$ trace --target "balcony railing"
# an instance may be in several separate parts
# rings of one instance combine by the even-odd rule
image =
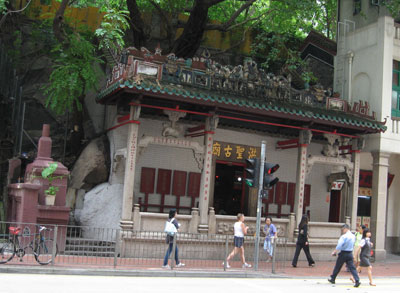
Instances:
[[[393,115],[391,119],[392,127],[392,133],[395,134],[400,134],[400,118],[396,117],[393,117]]]

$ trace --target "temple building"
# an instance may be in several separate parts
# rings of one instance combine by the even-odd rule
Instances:
[[[119,64],[115,66],[105,88],[97,97],[97,103],[107,104],[107,125],[111,148],[112,171],[108,184],[123,184],[120,227],[127,230],[149,229],[152,223],[144,218],[168,212],[172,208],[177,208],[179,214],[198,216],[198,223],[191,220],[183,230],[196,233],[226,233],[229,229],[225,220],[242,211],[249,217],[256,217],[257,189],[244,185],[246,158],[259,158],[261,141],[266,141],[266,161],[280,164],[280,169],[275,173],[279,180],[262,204],[262,216],[269,215],[282,220],[282,230],[294,230],[295,224],[290,228],[284,220],[292,217],[299,221],[302,214],[309,214],[311,221],[318,223],[351,223],[353,230],[357,223],[357,211],[360,170],[360,155],[363,150],[366,137],[384,132],[386,128],[385,123],[377,119],[368,102],[355,101],[350,104],[336,93],[319,87],[297,90],[291,86],[291,76],[276,76],[263,71],[249,58],[235,67],[221,65],[210,59],[206,51],[198,58],[184,60],[176,58],[173,54],[162,55],[159,48],[153,53],[146,49],[127,48],[123,53]],[[280,232],[293,238],[293,231]]]

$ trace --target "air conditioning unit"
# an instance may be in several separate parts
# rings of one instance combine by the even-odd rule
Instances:
[[[380,6],[381,2],[381,0],[371,0],[371,5],[378,6]]]

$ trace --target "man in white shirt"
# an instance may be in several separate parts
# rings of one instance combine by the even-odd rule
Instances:
[[[355,281],[354,287],[359,287],[361,283],[353,261],[353,251],[355,240],[355,236],[351,233],[350,228],[347,224],[342,226],[342,235],[339,239],[336,248],[332,253],[332,256],[336,256],[336,253],[339,252],[337,260],[332,274],[328,280],[330,283],[335,284],[335,280],[342,267],[345,262],[346,264],[352,274]]]

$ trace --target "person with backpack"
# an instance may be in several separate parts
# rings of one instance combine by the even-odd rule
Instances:
[[[171,223],[174,225],[176,229],[174,231],[176,232],[168,233],[167,232],[166,241],[167,245],[168,243],[168,248],[166,253],[165,256],[162,268],[171,268],[168,264],[169,257],[171,252],[172,252],[173,246],[174,236],[175,238],[176,233],[179,229],[180,225],[176,218],[177,213],[176,209],[171,209],[169,212],[169,219],[167,222]],[[178,247],[176,244],[175,249],[175,255],[176,267],[181,267],[185,266],[185,264],[179,261],[178,251]]]
[[[308,219],[307,215],[303,215],[298,227],[299,231],[298,238],[296,244],[296,249],[293,260],[292,261],[292,265],[293,267],[297,267],[297,263],[298,259],[301,249],[303,249],[310,267],[314,267],[315,263],[310,253],[309,247],[308,234]]]

